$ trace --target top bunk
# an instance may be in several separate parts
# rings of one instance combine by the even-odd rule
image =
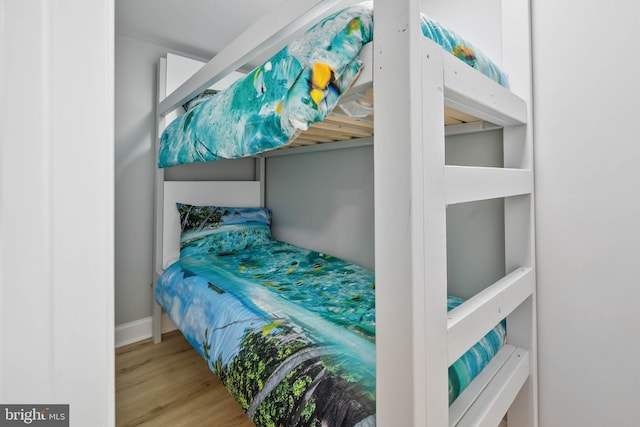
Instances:
[[[158,103],[157,114],[162,118],[175,111],[187,111],[162,130],[159,167],[220,159],[282,154],[282,149],[358,140],[369,144],[373,138],[374,102],[373,79],[374,74],[373,3],[329,0],[308,0],[303,2],[290,1],[259,20],[179,87]],[[526,123],[526,102],[509,90],[506,74],[469,41],[421,14],[418,19],[424,42],[432,52],[442,55],[445,107],[443,121],[447,134],[467,133]],[[233,71],[246,68],[258,60],[261,64],[222,91],[206,91]]]

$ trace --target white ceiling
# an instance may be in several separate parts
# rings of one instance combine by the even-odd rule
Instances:
[[[156,44],[205,59],[210,59],[239,34],[254,20],[283,0],[116,0],[115,18],[117,34]]]
[[[208,60],[217,54],[256,19],[285,0],[115,0],[116,34],[160,45],[167,48],[202,59]],[[448,0],[421,0],[424,11],[428,11],[427,15],[452,29],[463,30],[460,35],[467,37],[471,40],[500,65],[502,56],[500,0],[478,0],[471,2],[452,2]]]

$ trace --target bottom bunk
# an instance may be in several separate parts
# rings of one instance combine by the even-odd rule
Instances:
[[[357,426],[375,425],[376,378],[375,333],[375,280],[373,272],[329,255],[294,246],[270,237],[270,211],[260,208],[231,208],[178,204],[181,232],[180,259],[168,267],[158,280],[154,293],[156,302],[161,305],[196,350],[201,354],[250,418],[258,425],[314,425]],[[514,353],[513,346],[504,346],[505,328],[502,321],[449,368],[449,398],[453,420],[461,420],[467,408],[478,401],[477,394],[488,387]],[[461,299],[449,296],[448,310],[462,303]]]

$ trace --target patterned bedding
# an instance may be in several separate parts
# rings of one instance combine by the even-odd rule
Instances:
[[[265,209],[243,209],[179,205],[182,228],[180,260],[166,269],[155,287],[155,298],[193,346],[205,359],[246,413],[259,426],[375,426],[375,281],[373,272],[329,255],[294,246],[271,237],[269,211]],[[504,324],[500,324],[449,368],[449,398],[452,402],[502,346],[505,334]],[[449,309],[459,305],[463,300],[450,296],[448,302]]]
[[[362,46],[373,39],[373,14],[372,3],[368,2],[351,7],[326,18],[247,75],[226,89],[207,98],[202,98],[168,126],[161,136],[158,166],[165,167],[195,162],[213,161],[224,158],[238,158],[250,156],[287,145],[297,133],[322,120],[333,110],[342,94],[351,86],[363,66],[358,54]],[[421,19],[423,35],[441,45],[444,49],[502,85],[508,86],[507,78],[501,70],[470,43],[422,14]]]

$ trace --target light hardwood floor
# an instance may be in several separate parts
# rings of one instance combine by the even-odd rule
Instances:
[[[164,335],[161,344],[154,344],[150,339],[116,349],[116,423],[117,427],[141,426],[176,427],[180,426],[197,427],[255,427],[240,408],[214,374],[209,369],[205,361],[190,345],[179,331],[174,331]],[[507,422],[503,421],[499,427],[507,427]]]
[[[163,335],[163,342],[154,345],[151,339],[116,349],[116,425],[121,427],[130,426],[147,426],[170,427],[175,426],[204,427],[250,427],[254,426],[208,367],[206,362],[190,345],[178,331]]]

